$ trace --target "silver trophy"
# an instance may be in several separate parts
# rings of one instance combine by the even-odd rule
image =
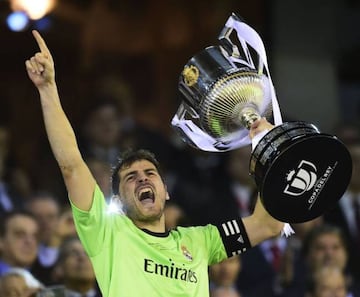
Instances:
[[[184,68],[179,80],[179,89],[182,102],[176,114],[172,120],[172,124],[189,144],[205,151],[225,151],[234,149],[251,143],[247,130],[254,121],[260,117],[265,117],[269,120],[274,119],[276,124],[282,124],[281,115],[268,68],[265,50],[260,36],[250,27],[233,14],[228,20],[219,37],[220,45],[208,47],[191,58]],[[238,39],[241,46],[236,46],[231,39]]]
[[[262,41],[257,32],[240,19],[237,15],[231,14],[219,36],[219,45],[207,47],[192,57],[184,67],[179,80],[179,91],[181,103],[171,123],[185,142],[201,150],[213,152],[223,152],[251,144],[253,149],[250,161],[249,170],[258,187],[263,204],[272,216],[284,222],[298,223],[313,219],[333,207],[345,191],[351,177],[352,167],[351,157],[345,146],[334,136],[322,133],[312,124],[300,121],[283,123],[278,103],[268,67],[265,49]],[[274,129],[256,135],[252,141],[249,137],[249,128],[259,117],[264,117],[275,125]]]

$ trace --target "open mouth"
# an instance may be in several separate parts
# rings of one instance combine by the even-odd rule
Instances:
[[[138,193],[138,197],[140,202],[143,203],[153,203],[155,199],[154,193],[152,189],[149,187],[145,187],[147,188],[142,188]]]

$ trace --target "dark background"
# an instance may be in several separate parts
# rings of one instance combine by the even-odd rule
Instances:
[[[217,37],[228,17],[234,12],[243,17],[262,37],[267,51],[270,68],[283,115],[288,118],[307,120],[313,122],[329,133],[340,122],[359,119],[359,99],[360,93],[359,80],[360,8],[359,1],[303,1],[227,0],[165,1],[133,0],[129,1],[59,0],[54,10],[47,16],[50,26],[45,30],[40,30],[55,59],[57,81],[63,106],[76,130],[81,126],[82,114],[88,104],[93,100],[94,82],[103,75],[112,73],[130,85],[134,93],[135,103],[134,115],[137,120],[167,136],[171,134],[170,121],[178,106],[177,81],[182,68],[190,57],[205,47],[216,43]],[[9,126],[13,136],[13,152],[20,165],[30,171],[38,171],[36,160],[42,147],[48,145],[45,134],[37,91],[26,76],[24,61],[38,50],[30,30],[39,27],[39,22],[33,22],[24,32],[11,32],[4,21],[10,12],[9,1],[0,1],[0,46],[1,60],[0,83],[0,122]]]

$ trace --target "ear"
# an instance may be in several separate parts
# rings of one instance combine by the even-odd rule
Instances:
[[[168,200],[170,200],[170,198],[169,194],[167,190],[167,186],[164,182],[164,186],[166,193],[166,200],[165,198],[166,202]]]

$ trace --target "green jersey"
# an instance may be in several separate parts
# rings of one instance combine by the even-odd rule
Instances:
[[[72,204],[72,208],[77,231],[84,247],[92,262],[100,289],[104,297],[137,297],[141,296],[152,297],[163,297],[209,296],[208,265],[219,262],[228,257],[218,228],[212,225],[193,227],[179,227],[169,232],[160,234],[140,229],[125,215],[108,212],[106,202],[100,189],[96,186],[91,209],[87,212],[79,209]]]

